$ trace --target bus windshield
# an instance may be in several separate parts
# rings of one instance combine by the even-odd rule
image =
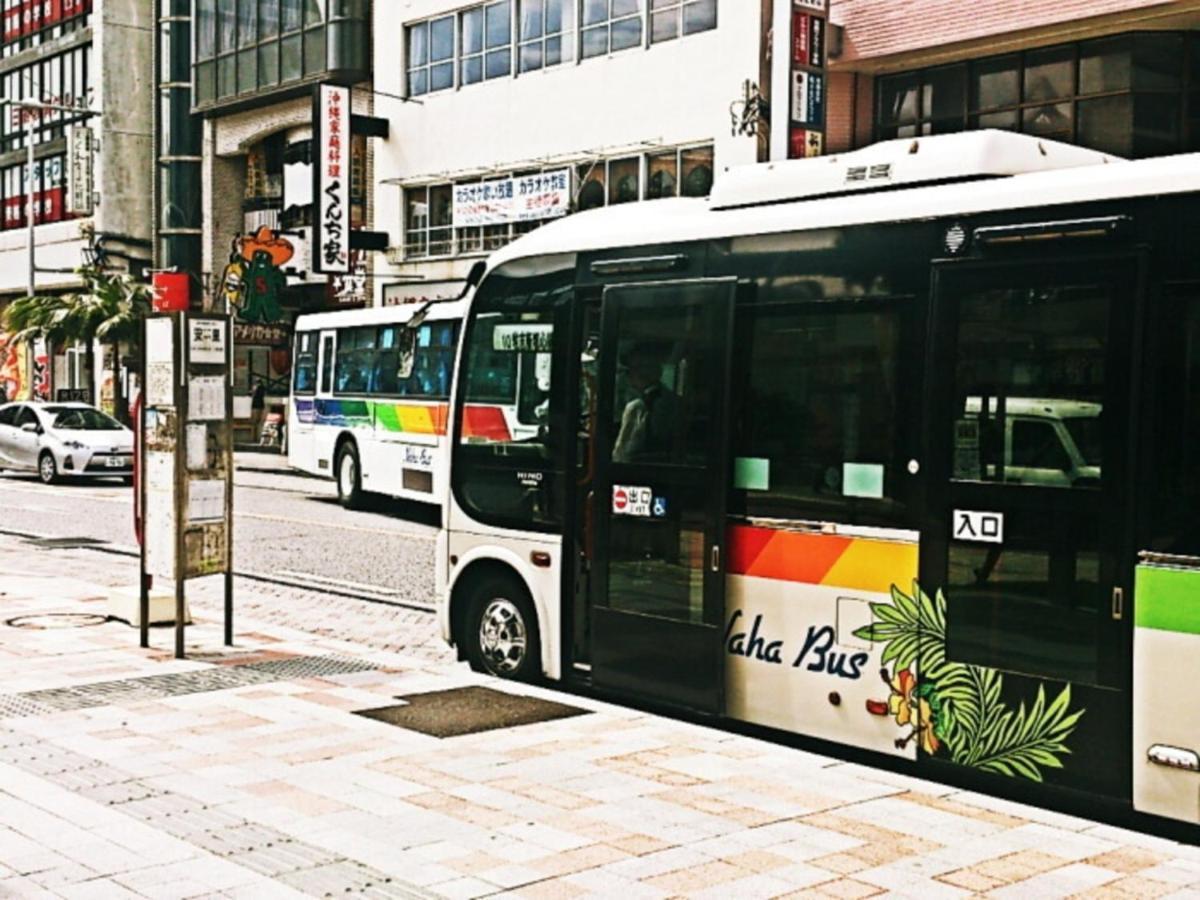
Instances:
[[[460,501],[485,520],[525,527],[543,527],[558,523],[561,512],[562,450],[566,447],[565,386],[562,362],[572,293],[570,276],[546,275],[513,279],[494,274],[477,294],[465,342],[456,477]]]

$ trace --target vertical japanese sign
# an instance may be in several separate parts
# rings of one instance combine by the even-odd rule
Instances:
[[[792,0],[790,54],[790,82],[791,86],[789,136],[789,158],[802,158],[821,155],[824,148],[824,135],[826,124],[826,48],[828,0]]]
[[[93,200],[94,186],[93,154],[94,150],[92,129],[85,126],[68,126],[67,132],[68,154],[68,171],[67,212],[76,215],[88,216],[94,212]]]
[[[317,151],[313,168],[315,206],[312,265],[313,271],[318,273],[344,275],[350,271],[349,227],[350,217],[351,129],[351,97],[350,88],[323,84],[316,87],[314,94],[314,145]]]

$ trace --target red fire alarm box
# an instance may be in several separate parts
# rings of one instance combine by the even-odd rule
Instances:
[[[152,282],[156,295],[153,304],[154,311],[160,313],[180,311],[187,311],[190,307],[190,276],[185,273],[158,272],[153,274]]]

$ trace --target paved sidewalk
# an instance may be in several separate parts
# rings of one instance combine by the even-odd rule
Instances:
[[[500,685],[474,676],[442,647],[426,614],[334,599],[324,614],[310,596],[238,581],[238,648],[221,648],[216,585],[195,585],[189,662],[170,658],[171,630],[153,630],[154,651],[139,650],[135,630],[103,618],[108,588],[135,579],[133,561],[86,550],[40,550],[0,536],[0,897],[129,898],[353,896],[390,897],[762,897],[785,896],[1200,897],[1200,849],[548,690]],[[586,715],[442,739],[351,713],[397,704],[396,697],[482,684],[582,707]]]

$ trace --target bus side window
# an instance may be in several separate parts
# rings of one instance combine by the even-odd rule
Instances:
[[[1200,557],[1200,285],[1190,285],[1168,297],[1152,358],[1156,364],[1153,401],[1152,440],[1153,454],[1146,469],[1151,475],[1148,549],[1159,552]]]
[[[751,515],[844,519],[868,508],[875,518],[895,515],[902,506],[901,427],[899,420],[900,336],[903,301],[886,304],[824,300],[818,302],[766,303],[741,307],[739,333],[745,335],[746,376],[740,400],[742,426],[735,440],[735,504]]]

